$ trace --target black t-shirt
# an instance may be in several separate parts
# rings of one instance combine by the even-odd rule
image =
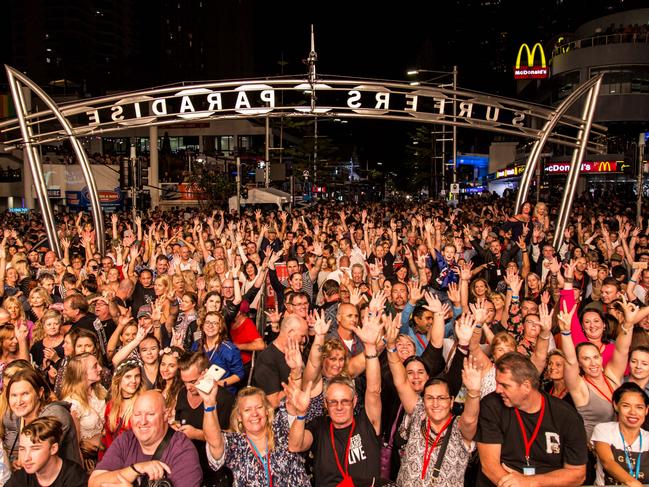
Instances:
[[[283,391],[282,382],[288,382],[288,378],[290,370],[285,360],[284,353],[277,348],[273,342],[266,349],[259,353],[255,366],[252,385],[260,388],[267,394],[271,394]]]
[[[81,466],[67,459],[63,459],[62,468],[54,482],[47,487],[83,487],[87,486],[87,475]],[[23,468],[13,472],[11,477],[4,486],[7,487],[41,487],[37,479],[35,474],[27,474]]]
[[[351,426],[339,429],[334,428],[335,454],[332,446],[330,432],[330,418],[327,416],[318,418],[310,422],[306,426],[313,436],[312,451],[315,459],[314,468],[316,487],[334,486],[343,480],[334,455],[338,454],[338,459],[343,470],[345,469],[345,453],[350,434]],[[361,487],[373,485],[380,476],[380,442],[372,424],[363,409],[362,411],[354,416],[355,425],[350,444],[347,472],[352,478],[355,487]]]
[[[576,410],[563,400],[542,393],[545,399],[545,410],[542,423],[537,436],[530,449],[530,467],[534,468],[536,474],[548,473],[563,468],[564,464],[575,465],[585,465],[588,461],[586,436],[582,418]],[[475,441],[488,444],[501,444],[501,463],[522,473],[526,466],[524,442],[515,409],[505,406],[500,395],[495,392],[485,397],[481,402],[477,433]],[[520,410],[520,415],[526,430],[527,437],[530,438],[538,420],[540,411],[531,415]],[[476,486],[483,487],[495,485],[480,471]]]
[[[138,281],[135,285],[134,290],[132,294],[132,316],[137,316],[138,311],[141,306],[145,305],[150,304],[155,301],[156,297],[154,287],[152,286],[146,288]]]
[[[178,393],[175,412],[175,420],[194,427],[198,429],[203,429],[203,421],[204,411],[202,402],[194,410],[189,404],[187,398],[187,389],[183,386]],[[222,430],[226,430],[229,428],[230,416],[234,402],[234,398],[231,393],[224,388],[219,388],[217,392],[217,415],[219,420],[219,424]],[[204,441],[196,440],[191,440],[196,448],[204,475],[204,480],[213,479],[217,479],[228,475],[227,469],[222,468],[215,472],[209,465]]]

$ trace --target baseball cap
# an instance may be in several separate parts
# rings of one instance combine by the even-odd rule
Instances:
[[[617,261],[621,262],[623,259],[623,257],[618,253],[613,253],[610,260],[613,261]]]
[[[151,306],[149,305],[144,305],[139,308],[137,315],[137,319],[138,319],[145,316],[151,316],[152,312]]]

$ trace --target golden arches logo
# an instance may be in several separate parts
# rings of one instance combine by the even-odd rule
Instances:
[[[519,49],[516,61],[516,69],[520,69],[521,63],[521,56],[524,50],[527,52],[527,66],[531,68],[531,67],[535,66],[534,63],[535,54],[537,49],[539,50],[541,58],[541,67],[547,68],[545,54],[543,48],[541,44],[537,42],[530,51],[529,47],[527,43],[523,43]]]
[[[537,42],[530,51],[530,49],[527,43],[523,43],[519,49],[514,72],[515,79],[532,79],[547,78],[548,72],[545,54],[542,45]],[[527,67],[521,68],[521,57],[524,51],[527,53]],[[537,49],[539,50],[541,61],[541,65],[536,65],[534,62]]]

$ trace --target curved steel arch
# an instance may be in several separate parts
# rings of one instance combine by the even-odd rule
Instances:
[[[66,138],[70,140],[81,165],[89,190],[99,249],[104,252],[104,227],[96,187],[86,154],[76,137],[108,133],[134,127],[169,125],[190,120],[209,120],[266,117],[331,117],[364,118],[439,124],[479,129],[535,139],[517,198],[516,207],[518,212],[527,194],[533,173],[545,143],[550,142],[574,148],[573,161],[563,202],[557,232],[567,221],[564,213],[569,212],[580,165],[573,162],[582,159],[586,150],[603,152],[604,144],[588,140],[593,128],[597,137],[604,137],[607,128],[591,123],[602,76],[586,81],[556,109],[468,90],[417,86],[402,83],[359,79],[268,78],[261,80],[185,83],[79,101],[58,106],[33,82],[13,68],[5,66],[18,112],[18,118],[0,123],[0,132],[5,138],[4,147],[25,147],[46,222],[49,237],[59,256],[60,250],[38,156],[35,150],[37,145]],[[19,82],[24,84],[44,101],[48,109],[31,114],[27,113]],[[566,115],[567,111],[585,92],[589,92],[585,110],[581,118]],[[296,104],[276,106],[275,90],[297,96]],[[541,131],[522,124],[524,119],[537,119],[544,122]],[[578,130],[577,138],[554,130],[558,129]],[[56,120],[64,130],[49,130],[47,125]],[[179,101],[180,108],[169,113],[168,102]],[[511,112],[511,122],[499,119],[501,112]],[[459,112],[448,113],[445,105],[459,106]],[[472,114],[479,106],[485,113],[478,118]],[[125,109],[132,110],[132,117],[125,116]],[[560,243],[562,236],[555,234],[555,243]],[[396,99],[401,102],[396,107],[390,103]],[[255,96],[254,103],[250,102],[250,94]],[[231,105],[224,109],[226,99]]]
[[[74,150],[76,156],[81,166],[88,189],[97,240],[97,249],[102,255],[105,251],[104,238],[105,238],[103,216],[101,210],[97,189],[87,156],[66,117],[62,115],[54,101],[31,80],[13,68],[5,66],[12,94],[16,107],[17,117],[23,137],[23,141],[34,180],[34,185],[39,199],[39,203],[45,222],[47,235],[53,250],[61,258],[61,249],[48,196],[39,156],[35,149],[33,124],[29,124],[26,120],[27,110],[20,83],[27,87],[46,104],[55,118],[61,125]]]
[[[58,110],[71,122],[75,136],[84,136],[108,133],[135,126],[169,125],[194,120],[209,120],[263,117],[324,117],[363,118],[443,124],[490,131],[539,140],[543,132],[522,122],[536,120],[544,124],[554,116],[554,109],[503,97],[494,96],[468,90],[417,86],[401,83],[354,79],[320,79],[314,84],[309,79],[295,78],[270,78],[265,80],[231,81],[173,85],[80,101],[61,105]],[[47,124],[55,119],[50,109],[27,115],[27,124],[40,127],[32,143],[40,144],[65,138],[67,134],[47,128]],[[4,146],[15,147],[22,143],[22,137],[16,133],[17,125],[15,119],[0,123],[0,131],[5,137]],[[547,141],[571,147],[578,147],[577,138],[555,131]],[[573,131],[578,130],[581,119],[564,115],[556,123],[557,127]],[[296,99],[296,103],[277,106],[275,99]],[[600,153],[604,147],[596,142],[589,142],[589,149]],[[596,136],[603,136],[606,128],[595,125]],[[449,113],[454,101],[458,107],[457,114]],[[169,104],[181,104],[179,109],[169,111]],[[318,92],[317,106],[313,100],[313,92]],[[281,91],[282,97],[276,96]]]

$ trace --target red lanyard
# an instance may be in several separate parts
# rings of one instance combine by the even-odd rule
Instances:
[[[270,467],[270,463],[269,452],[267,449],[265,461],[261,455],[255,444],[246,436],[246,438],[252,450],[255,457],[259,462],[265,475],[267,478],[267,483],[269,487],[273,487],[272,473]]]
[[[608,400],[608,401],[612,403],[612,395],[614,390],[613,389],[609,383],[605,375],[603,377],[604,381],[608,388],[611,395],[611,397],[607,396],[602,390],[589,379],[585,376],[584,375],[584,380],[587,382],[599,392],[601,396]]]
[[[538,419],[532,435],[528,442],[527,434],[518,408],[514,408],[519,424],[523,438],[523,440],[525,447],[525,459],[528,467],[530,465],[529,460],[531,447],[537,436],[539,432],[542,422],[544,416],[545,406],[545,399],[543,395],[541,395],[541,407]]]
[[[338,469],[344,479],[349,476],[348,474],[349,452],[351,443],[351,439],[355,428],[355,421],[356,420],[352,419],[351,427],[347,441],[345,453],[345,470],[343,471],[338,455],[335,444],[334,433],[334,428],[333,423],[330,423],[330,435],[331,443],[335,458]]]
[[[430,419],[427,419],[427,426],[425,447],[421,478],[423,480],[425,479],[426,473],[433,453],[438,443],[441,438],[443,433],[447,428],[453,419],[453,415],[451,415],[446,422],[442,427],[435,439],[430,450],[428,448],[431,429]]]
[[[415,332],[415,335],[416,337],[423,349],[425,349],[427,345],[424,340],[420,337],[418,333]]]

